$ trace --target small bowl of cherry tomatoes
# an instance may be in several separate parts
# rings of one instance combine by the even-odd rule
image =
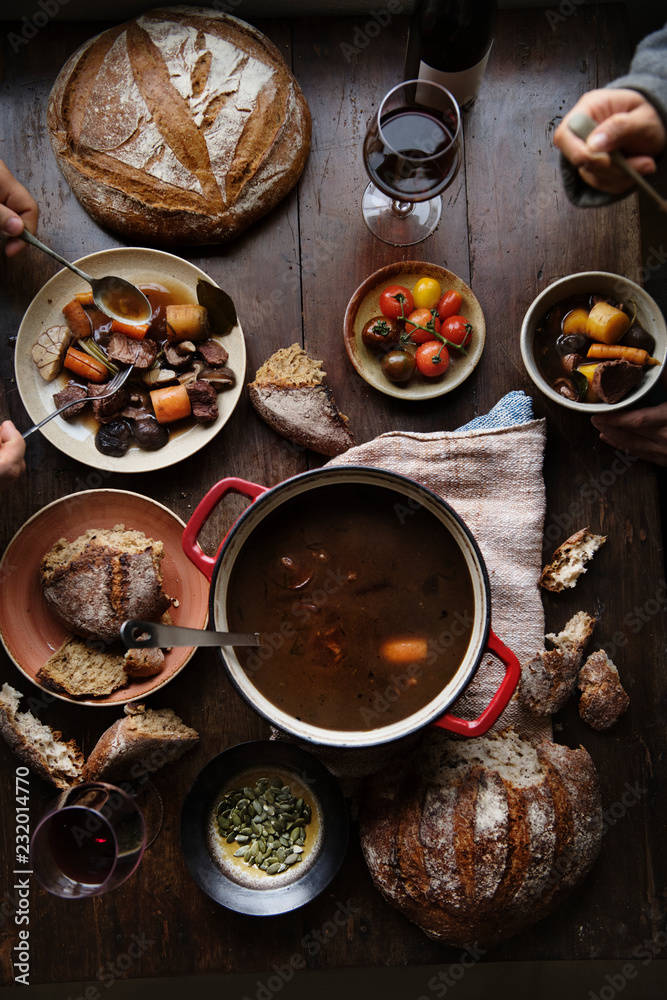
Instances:
[[[437,265],[418,261],[392,263],[370,275],[357,289],[348,303],[344,320],[344,342],[351,363],[366,382],[383,393],[399,398],[428,399],[447,393],[459,385],[471,374],[482,354],[485,338],[484,316],[479,302],[468,285],[453,273]]]

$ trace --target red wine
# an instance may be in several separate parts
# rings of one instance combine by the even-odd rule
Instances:
[[[112,830],[106,821],[96,813],[84,808],[73,807],[54,814],[49,822],[48,837],[49,847],[55,864],[65,876],[75,882],[87,885],[101,885],[108,877],[113,869],[116,852],[116,843]]]
[[[442,85],[452,93],[461,108],[465,109],[472,104],[480,87],[493,40],[496,11],[496,0],[418,0],[410,24],[405,64],[404,79],[420,79],[431,80]]]
[[[453,178],[459,166],[459,151],[451,132],[438,117],[425,111],[407,110],[387,114],[380,122],[380,130],[372,140],[368,138],[365,153],[366,165],[371,178],[378,188],[390,197],[410,201],[423,201],[436,196],[446,188]]]

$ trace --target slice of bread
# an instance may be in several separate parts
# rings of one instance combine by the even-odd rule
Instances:
[[[38,775],[62,790],[80,782],[84,762],[82,754],[74,741],[62,741],[60,732],[52,729],[35,718],[31,712],[17,712],[22,696],[20,692],[5,683],[0,691],[0,732],[10,747],[24,764]]]
[[[264,421],[279,434],[296,445],[329,456],[337,455],[355,445],[355,440],[347,425],[347,418],[337,409],[333,395],[324,382],[326,374],[322,369],[322,362],[311,358],[296,344],[276,352],[258,370],[254,381],[248,386],[251,403]]]
[[[40,567],[43,594],[50,609],[59,621],[77,635],[112,640],[118,638],[121,625],[125,620],[134,618],[157,621],[172,603],[163,591],[161,563],[164,555],[162,542],[146,537],[141,531],[127,530],[120,524],[111,529],[90,529],[70,543],[62,537],[44,556]]]
[[[124,656],[122,651],[116,651],[112,648],[105,649],[103,643],[97,643],[74,636],[68,638],[40,669],[37,675],[37,680],[52,690],[66,693],[74,698],[87,697],[106,696],[127,683],[128,677],[124,669]]]
[[[87,759],[83,773],[84,780],[116,780],[120,778],[135,778],[146,773],[151,773],[168,763],[177,759],[184,753],[196,745],[199,739],[198,733],[184,724],[172,709],[151,710],[140,704],[127,704],[125,708],[125,717],[113,724],[102,736]]]
[[[565,589],[574,587],[578,579],[586,570],[586,564],[606,540],[606,536],[594,535],[585,527],[571,536],[555,551],[552,561],[544,568],[539,583],[542,588],[555,592],[559,592]]]
[[[629,706],[629,698],[621,683],[617,667],[602,649],[590,655],[579,672],[577,684],[581,692],[579,712],[581,718],[596,730],[604,730],[616,722]]]

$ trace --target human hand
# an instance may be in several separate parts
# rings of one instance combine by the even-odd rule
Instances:
[[[600,433],[600,440],[614,448],[625,450],[636,457],[663,466],[667,466],[667,403],[636,410],[607,414],[596,414],[591,419],[592,424]]]
[[[21,434],[10,420],[5,420],[0,426],[0,491],[6,488],[25,471],[24,455],[26,446]]]
[[[10,237],[5,244],[5,252],[8,257],[14,256],[26,245],[23,240],[16,238],[25,228],[32,233],[36,232],[39,210],[37,204],[27,190],[13,175],[0,159],[0,233],[5,234]]]
[[[613,194],[621,194],[629,189],[633,182],[627,175],[612,164],[609,153],[615,150],[621,151],[632,166],[642,175],[652,174],[657,170],[654,158],[667,146],[667,135],[664,124],[654,106],[639,92],[628,89],[605,88],[591,91],[583,95],[566,115],[554,134],[554,144],[578,170],[581,177],[591,187]],[[568,129],[568,120],[575,112],[583,112],[600,123],[591,133],[585,142]]]

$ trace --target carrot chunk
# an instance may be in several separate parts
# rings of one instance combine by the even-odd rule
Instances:
[[[150,323],[142,324],[134,324],[124,323],[118,320],[113,320],[111,324],[111,332],[121,333],[135,340],[143,340],[150,327]]]
[[[65,305],[62,311],[75,340],[84,339],[90,336],[92,332],[91,324],[88,316],[85,310],[79,301],[75,298]]]
[[[660,361],[649,356],[648,352],[644,349],[616,344],[592,343],[587,351],[587,357],[606,360],[613,359],[617,359],[626,360],[631,363],[644,366],[659,365]]]
[[[191,405],[190,398],[184,386],[179,384],[175,386],[167,386],[150,392],[150,396],[157,422],[161,424],[174,422],[191,415]]]
[[[90,382],[97,383],[102,383],[108,380],[109,376],[109,370],[103,363],[98,361],[87,354],[77,350],[73,347],[69,347],[66,353],[63,365],[66,368]]]
[[[393,664],[404,665],[425,660],[428,654],[428,644],[426,639],[421,637],[395,637],[382,642],[380,646],[380,654],[383,659]]]

